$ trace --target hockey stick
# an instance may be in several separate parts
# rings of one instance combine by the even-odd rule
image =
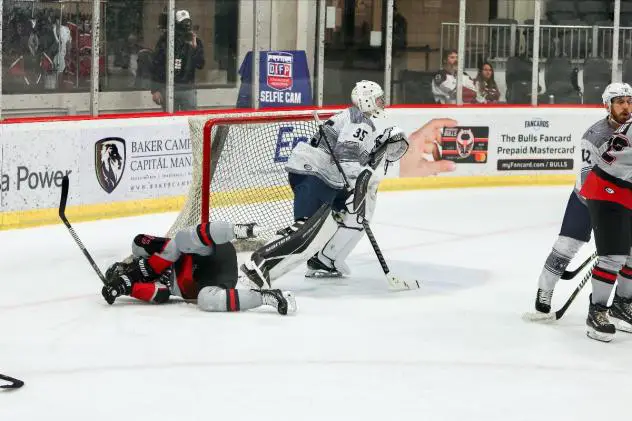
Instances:
[[[0,381],[7,382],[10,384],[0,384],[0,389],[16,389],[21,388],[24,384],[24,382],[15,378],[0,374]]]
[[[576,269],[572,271],[564,271],[561,277],[561,279],[568,280],[574,278],[578,273],[582,271],[584,267],[590,263],[591,261],[597,257],[597,252],[595,252],[587,259]]]
[[[546,314],[542,313],[536,313],[528,312],[523,315],[523,319],[528,321],[537,322],[550,322],[555,321],[561,319],[576,297],[586,284],[592,275],[592,269],[596,266],[597,262],[595,262],[578,285],[573,292],[569,297],[561,308],[553,313]]]
[[[62,189],[59,210],[59,215],[68,230],[88,261],[103,283],[107,285],[107,282],[103,274],[82,242],[72,227],[65,214],[66,205],[69,191],[69,180],[68,176],[64,176],[62,180]]]
[[[362,216],[362,224],[367,234],[367,236],[374,251],[386,278],[390,289],[396,290],[411,289],[416,289],[420,288],[420,282],[416,280],[408,281],[400,279],[390,274],[390,270],[374,235],[369,225],[369,222]],[[320,137],[325,143],[330,153],[332,159],[343,179],[345,187],[348,191],[351,190],[350,184],[346,175],[327,138],[322,126],[322,123],[316,110],[313,114],[315,120],[319,126],[319,131]]]

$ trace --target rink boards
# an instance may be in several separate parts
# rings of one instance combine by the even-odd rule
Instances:
[[[57,211],[61,178],[67,174],[71,181],[68,216],[77,221],[110,218],[181,209],[190,186],[193,173],[192,142],[188,125],[190,114],[173,116],[142,116],[107,118],[78,117],[64,120],[6,120],[0,126],[0,229],[36,226],[58,222]],[[581,160],[580,139],[586,129],[606,113],[599,107],[503,107],[394,107],[389,110],[389,119],[380,123],[401,126],[408,135],[434,118],[453,118],[460,127],[445,133],[444,156],[457,162],[456,172],[422,178],[412,170],[401,170],[397,164],[391,166],[380,185],[382,191],[493,186],[572,184]],[[267,181],[266,174],[282,173],[285,160],[298,140],[293,138],[291,123],[280,123],[275,135],[259,141],[262,167],[256,169],[258,184],[251,187],[265,196],[267,189],[280,188]],[[222,206],[222,194],[230,194],[231,204],[247,196],[238,191],[219,192],[213,199],[215,206]],[[227,110],[211,114],[215,118],[226,116]],[[283,186],[282,196],[292,197],[290,190]],[[299,111],[279,110],[275,113],[288,115]],[[253,112],[233,113],[229,115],[260,115]]]

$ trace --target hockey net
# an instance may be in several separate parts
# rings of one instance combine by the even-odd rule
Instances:
[[[192,149],[192,182],[183,208],[169,231],[168,236],[174,235],[179,229],[207,221],[222,220],[235,223],[255,222],[267,230],[255,241],[236,241],[237,250],[253,250],[273,237],[276,231],[293,224],[292,193],[288,183],[287,173],[284,168],[292,149],[298,142],[309,141],[319,128],[312,111],[287,111],[247,113],[219,116],[193,117],[189,119],[189,125]],[[327,119],[333,112],[318,112],[319,119]]]

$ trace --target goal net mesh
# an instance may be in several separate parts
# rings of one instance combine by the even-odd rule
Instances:
[[[221,220],[236,223],[254,222],[268,230],[255,241],[237,241],[238,250],[253,250],[273,237],[276,231],[293,224],[292,193],[288,183],[287,173],[284,168],[292,149],[298,142],[307,141],[317,132],[318,126],[312,113],[304,111],[293,115],[263,112],[227,117],[194,117],[189,119],[192,153],[192,181],[184,207],[169,231],[168,236],[174,235],[179,229],[208,220],[212,221]],[[330,114],[319,115],[321,119],[328,118]]]

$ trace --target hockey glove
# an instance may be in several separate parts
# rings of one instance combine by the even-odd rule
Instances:
[[[105,300],[108,304],[112,305],[117,298],[122,295],[128,295],[131,293],[132,283],[131,279],[126,275],[121,275],[115,279],[109,284],[103,286],[102,290],[102,294]]]
[[[408,149],[409,145],[406,135],[401,128],[395,126],[386,128],[383,133],[376,138],[374,147],[368,156],[368,158],[363,165],[368,165],[375,169],[384,157],[386,161],[386,168],[391,163],[399,161],[401,159]]]
[[[152,282],[160,276],[156,274],[144,258],[138,258],[129,263],[117,262],[108,268],[105,275],[107,283],[102,289],[102,295],[108,304],[113,304],[116,298],[122,295],[129,295],[133,284],[139,282]]]

